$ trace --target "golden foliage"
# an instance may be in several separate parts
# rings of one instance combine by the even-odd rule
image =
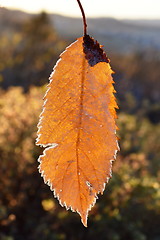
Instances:
[[[117,106],[114,95],[113,81],[111,76],[112,72],[106,56],[99,44],[88,36],[78,39],[75,43],[71,44],[63,54],[54,69],[49,86],[49,90],[45,97],[45,103],[40,122],[39,127],[37,144],[47,147],[43,156],[39,157],[40,165],[40,171],[46,183],[54,190],[54,194],[59,200],[61,205],[71,209],[79,213],[85,226],[87,225],[87,218],[88,212],[95,203],[98,193],[103,193],[106,181],[111,177],[111,170],[112,162],[118,149],[117,140],[115,133],[116,129],[115,120],[116,116],[115,109]]]

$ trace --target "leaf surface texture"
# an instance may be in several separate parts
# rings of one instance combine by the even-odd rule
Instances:
[[[115,109],[117,106],[114,95],[115,90],[113,86],[112,73],[108,59],[99,44],[87,35],[80,38],[66,49],[61,55],[51,75],[48,90],[45,96],[45,101],[39,124],[37,144],[46,147],[43,155],[39,157],[40,164],[39,169],[45,181],[51,188],[54,192],[55,197],[59,199],[61,205],[76,211],[80,214],[83,224],[87,226],[87,220],[88,212],[95,203],[98,193],[103,193],[105,184],[111,176],[111,166],[118,148],[115,122],[116,114]]]

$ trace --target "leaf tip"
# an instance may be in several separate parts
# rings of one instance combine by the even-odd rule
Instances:
[[[89,216],[85,215],[83,216],[81,216],[81,221],[83,225],[87,228],[88,227],[87,224],[87,217]]]

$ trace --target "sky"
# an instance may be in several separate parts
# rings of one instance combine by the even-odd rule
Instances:
[[[125,18],[134,19],[160,19],[160,0],[80,0],[83,6],[87,17],[112,17],[121,19]],[[20,0],[0,0],[0,7],[6,7],[14,9],[18,9],[32,13],[36,13],[44,10],[50,13],[56,13],[69,16],[80,17],[81,15],[80,10],[77,3],[77,0]]]

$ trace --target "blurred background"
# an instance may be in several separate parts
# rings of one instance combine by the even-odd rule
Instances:
[[[0,240],[86,240],[90,239],[97,240],[160,240],[160,93],[160,1],[116,1],[92,0],[82,1],[88,20],[88,30],[90,35],[103,44],[111,63],[112,69],[116,72],[114,75],[116,94],[120,108],[118,112],[118,120],[120,143],[121,150],[113,167],[113,175],[103,195],[99,197],[95,206],[89,214],[88,229],[83,227],[77,214],[67,211],[59,205],[49,188],[44,183],[37,170],[38,164],[37,159],[43,149],[35,145],[37,125],[42,108],[43,98],[50,73],[60,54],[69,44],[82,35],[82,21],[79,8],[75,0],[65,1],[66,0],[52,1],[52,6],[50,1],[16,1],[2,0],[0,4]]]

